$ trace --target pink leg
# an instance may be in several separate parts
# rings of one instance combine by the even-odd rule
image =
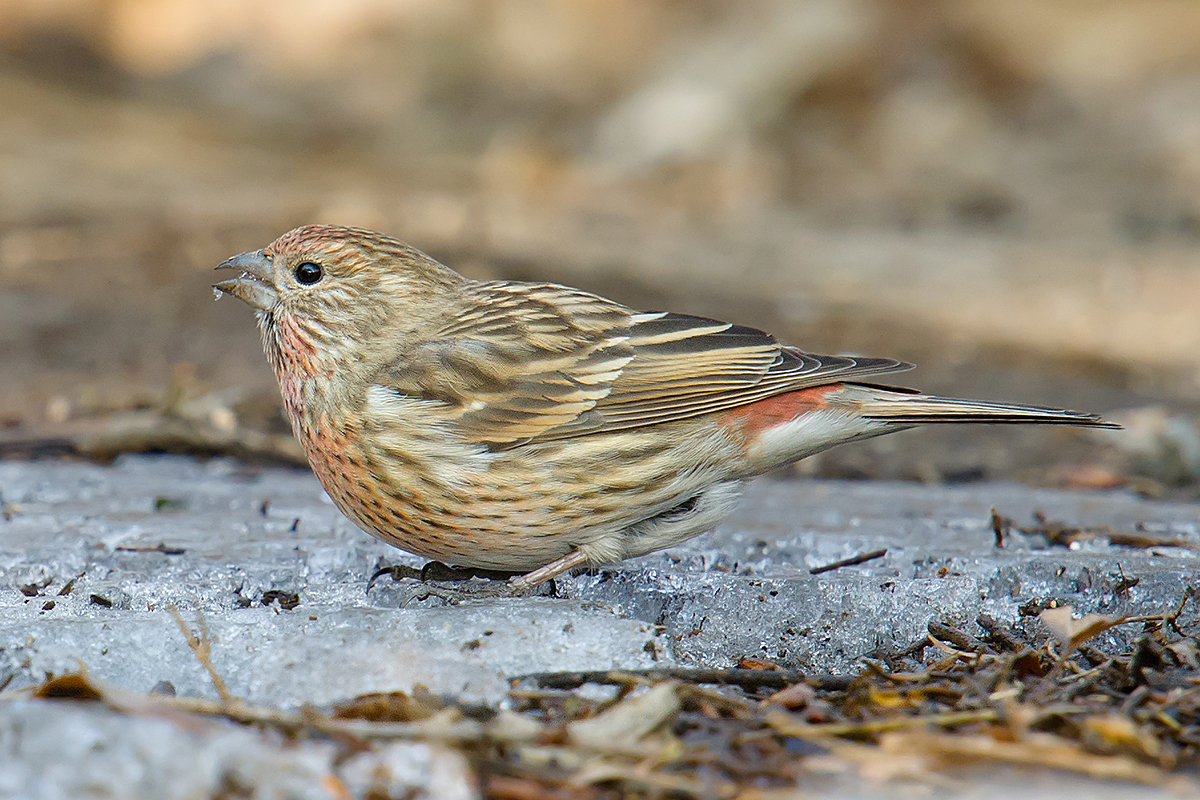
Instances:
[[[587,557],[579,550],[574,550],[566,555],[542,567],[510,580],[507,587],[512,594],[522,594],[535,588],[542,583],[555,577],[571,569],[586,563]]]

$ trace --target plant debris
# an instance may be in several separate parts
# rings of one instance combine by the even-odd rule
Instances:
[[[164,542],[160,542],[156,545],[136,546],[120,546],[114,549],[119,552],[137,552],[158,553],[166,555],[182,555],[186,553],[186,549],[179,547],[169,546]]]
[[[1200,551],[1200,542],[1176,536],[1162,535],[1140,530],[1132,532],[1118,530],[1108,525],[1088,526],[1071,525],[1061,521],[1049,519],[1040,512],[1034,512],[1034,524],[1026,527],[1019,526],[1010,518],[1003,516],[993,507],[990,520],[997,548],[1002,548],[1009,532],[1014,531],[1026,536],[1040,536],[1051,546],[1074,548],[1085,542],[1096,540],[1106,541],[1112,545],[1135,548],[1169,547]]]
[[[456,748],[468,759],[487,797],[593,797],[731,798],[818,784],[834,765],[858,771],[864,778],[914,781],[935,786],[957,767],[992,765],[1065,771],[1095,778],[1198,790],[1191,776],[1200,766],[1200,655],[1194,605],[1186,623],[1180,621],[1196,593],[1189,589],[1172,609],[1158,616],[1114,617],[1090,614],[1077,618],[1068,606],[1050,606],[1009,626],[983,615],[970,627],[947,620],[929,622],[927,637],[902,653],[871,661],[855,676],[809,676],[752,658],[730,669],[668,668],[631,672],[544,673],[513,678],[508,705],[499,709],[467,705],[423,690],[365,695],[324,709],[307,706],[298,712],[253,707],[232,696],[211,661],[209,639],[201,617],[194,633],[174,607],[169,609],[221,697],[220,701],[129,693],[97,684],[85,675],[60,675],[33,691],[36,697],[104,703],[118,711],[180,719],[180,714],[219,717],[297,737],[325,737],[349,753],[399,740],[420,741]],[[1131,646],[1117,656],[1090,642],[1116,627],[1140,625]],[[590,683],[614,687],[615,694],[581,689]]]
[[[270,606],[276,603],[283,610],[289,611],[294,609],[300,605],[300,598],[298,593],[291,592],[287,592],[280,590],[268,590],[263,592],[259,602],[264,606]]]
[[[883,557],[888,553],[887,548],[881,548],[815,568],[809,570],[811,575],[816,575],[839,569],[843,567],[854,566]]]

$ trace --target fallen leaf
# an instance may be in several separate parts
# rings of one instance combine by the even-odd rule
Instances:
[[[1082,720],[1081,729],[1083,742],[1093,750],[1110,753],[1124,750],[1160,762],[1162,755],[1162,748],[1158,740],[1149,732],[1144,730],[1129,717],[1116,713],[1090,715]]]
[[[771,695],[765,702],[779,705],[790,710],[805,707],[816,698],[816,691],[805,683],[796,683]]]
[[[87,701],[98,701],[104,699],[104,694],[85,674],[71,673],[47,680],[34,690],[34,697],[45,699],[71,699]]]
[[[768,670],[775,671],[781,669],[778,665],[770,661],[756,657],[742,656],[737,663],[737,669],[764,670]]]
[[[1066,646],[1061,656],[1064,659],[1080,645],[1095,636],[1123,622],[1125,618],[1094,614],[1088,614],[1075,618],[1073,607],[1064,605],[1056,608],[1046,609],[1037,616],[1048,630]]]
[[[645,692],[627,697],[595,717],[570,723],[567,727],[569,739],[575,744],[603,751],[626,751],[635,749],[639,740],[679,710],[680,704],[674,682],[665,682],[657,685]]]

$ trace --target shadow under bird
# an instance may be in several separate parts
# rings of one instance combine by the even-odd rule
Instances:
[[[288,416],[313,470],[338,508],[370,534],[409,552],[459,566],[525,573],[507,582],[506,593],[521,593],[573,567],[617,562],[681,543],[715,527],[733,508],[743,483],[759,474],[840,444],[932,423],[1021,423],[1116,427],[1094,415],[1058,409],[939,397],[876,384],[878,377],[912,368],[892,359],[816,355],[779,343],[766,332],[715,320],[666,312],[640,312],[588,292],[555,284],[469,280],[415,249],[381,233],[317,224],[293,229],[262,249],[235,256],[217,267],[239,273],[214,287],[255,307],[265,352],[278,380]]]

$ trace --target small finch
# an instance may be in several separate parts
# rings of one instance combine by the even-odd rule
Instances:
[[[639,312],[594,294],[556,284],[470,280],[395,239],[363,229],[307,225],[286,233],[265,248],[233,257],[217,267],[241,272],[214,287],[253,305],[290,421],[314,472],[336,505],[365,531],[406,551],[460,566],[526,573],[507,585],[516,594],[579,565],[613,563],[675,545],[711,529],[731,511],[747,479],[839,444],[931,423],[1032,423],[1116,427],[1093,415],[1063,410],[938,397],[875,384],[876,377],[912,368],[892,359],[815,355],[779,343],[766,332],[710,319],[666,312]]]

